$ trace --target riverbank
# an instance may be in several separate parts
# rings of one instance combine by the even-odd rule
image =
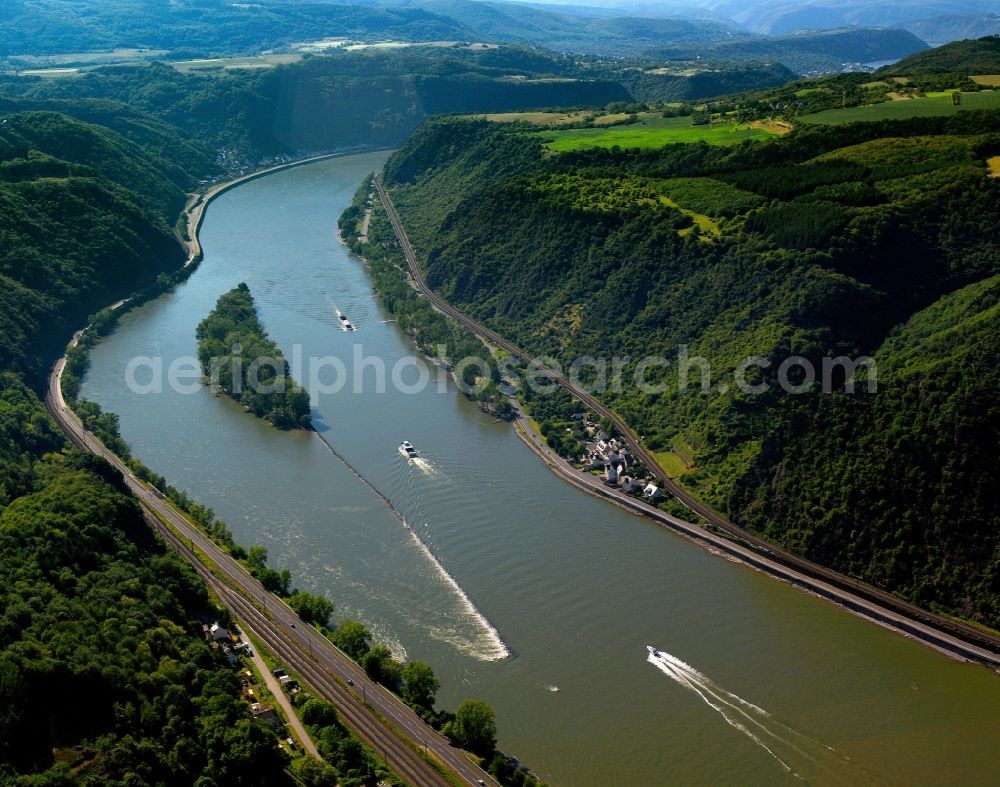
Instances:
[[[99,436],[89,431],[62,393],[67,355],[56,360],[49,377],[46,405],[60,427],[78,447],[105,459],[120,472],[125,483],[147,514],[150,525],[189,562],[246,629],[252,620],[256,632],[267,644],[269,652],[281,655],[311,687],[315,695],[335,704],[345,724],[397,771],[410,783],[431,785],[455,783],[456,778],[482,784],[497,784],[472,758],[417,716],[408,705],[376,682],[368,680],[364,672],[311,627],[296,628],[297,616],[282,596],[272,594],[233,557],[168,500],[162,492],[104,444]],[[321,155],[278,165],[219,184],[189,198],[183,214],[192,232],[187,240],[178,231],[178,240],[189,254],[180,272],[200,261],[203,255],[198,234],[207,206],[218,197],[237,186],[273,173],[332,158],[358,155],[357,150]],[[117,315],[136,301],[125,297],[103,310]],[[78,330],[67,345],[67,352],[77,348],[93,326]],[[277,625],[277,630],[267,631],[267,625]],[[314,432],[311,426],[301,431]]]
[[[345,389],[316,396],[314,423],[342,454],[391,499],[517,654],[512,660],[483,661],[489,643],[483,631],[387,508],[312,435],[275,430],[203,388],[193,395],[167,389],[153,398],[122,385],[122,369],[132,357],[155,354],[170,359],[192,354],[194,330],[219,295],[244,280],[259,297],[262,321],[282,348],[301,342],[303,358],[336,355],[350,367],[355,343],[390,367],[414,356],[413,346],[375,297],[365,269],[335,238],[332,226],[367,173],[381,166],[385,153],[322,162],[249,183],[213,203],[200,234],[205,260],[188,282],[135,310],[93,349],[81,395],[120,416],[120,431],[138,458],[227,522],[237,543],[264,545],[274,566],[293,568],[301,588],[336,599],[339,616],[361,620],[378,641],[433,666],[441,679],[440,706],[452,708],[471,695],[495,706],[502,749],[513,752],[556,785],[656,784],[668,773],[680,782],[731,783],[749,775],[778,784],[794,784],[764,751],[731,729],[695,696],[646,662],[646,643],[671,653],[801,733],[828,744],[889,782],[956,779],[974,784],[990,772],[984,753],[1000,747],[1000,734],[991,723],[1000,691],[994,674],[964,665],[728,560],[580,492],[540,466],[513,431],[487,417],[435,372],[421,394],[389,385],[383,394]],[[426,464],[406,463],[396,449],[404,437],[419,447]],[[371,240],[393,242],[378,204]],[[357,320],[358,333],[345,333],[336,322],[335,305]],[[821,783],[825,769],[806,763],[798,772]],[[595,703],[593,685],[611,687]]]
[[[1000,671],[1000,659],[990,659],[993,654],[953,646],[928,634],[912,630],[906,621],[880,614],[855,600],[848,599],[831,587],[825,587],[813,582],[806,582],[771,561],[763,560],[757,555],[700,527],[671,516],[659,509],[602,482],[599,477],[575,469],[552,451],[539,437],[527,421],[527,416],[523,415],[514,422],[515,431],[522,440],[546,465],[557,476],[571,485],[596,497],[603,499],[688,539],[717,555],[760,571],[843,608],[885,628],[916,640],[953,659],[978,662]]]
[[[333,158],[392,149],[388,147],[357,149],[320,154],[275,165],[226,181],[219,182],[211,185],[205,190],[190,194],[182,213],[187,236],[178,232],[177,237],[179,242],[189,255],[183,267],[186,268],[202,259],[203,255],[199,235],[205,211],[210,203],[226,192],[238,186],[274,173]]]
[[[979,662],[1000,669],[1000,651],[996,646],[996,638],[930,612],[889,594],[787,552],[741,529],[695,499],[666,476],[621,418],[595,399],[539,363],[522,350],[473,320],[447,302],[427,286],[419,269],[416,256],[394,207],[380,179],[375,177],[375,188],[391,223],[414,285],[439,313],[454,320],[487,343],[501,348],[536,368],[600,415],[609,418],[629,445],[633,452],[670,492],[695,513],[717,528],[746,543],[746,547],[626,496],[620,498],[637,512],[703,543],[707,542],[767,573],[836,603],[861,616],[909,635],[925,644],[960,658]],[[567,480],[579,478],[564,467],[559,475]],[[602,494],[606,491],[600,483],[587,490]]]

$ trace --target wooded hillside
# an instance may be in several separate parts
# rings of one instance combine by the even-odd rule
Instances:
[[[568,362],[580,355],[632,357],[623,393],[604,395],[654,450],[671,454],[683,484],[740,522],[809,557],[860,577],[926,605],[996,626],[1000,621],[1000,589],[996,586],[1000,500],[994,490],[1000,422],[988,400],[998,356],[992,331],[1000,257],[992,225],[1000,204],[998,181],[987,177],[986,159],[999,145],[997,113],[969,112],[952,117],[799,129],[780,140],[723,147],[678,143],[655,150],[593,150],[551,155],[525,130],[474,121],[440,120],[426,124],[386,166],[386,177],[433,287],[494,329],[531,350]],[[874,355],[878,363],[878,393],[843,394],[843,376],[830,378],[838,393],[785,394],[775,373],[784,358],[802,355],[820,371],[823,357]],[[651,378],[667,384],[664,393],[643,394],[629,381],[637,359],[660,354],[672,364]],[[703,393],[695,370],[691,391],[679,391],[678,359],[684,347],[711,362],[711,387]],[[748,356],[761,356],[769,365],[747,379],[772,386],[761,396],[733,390],[737,365]]]

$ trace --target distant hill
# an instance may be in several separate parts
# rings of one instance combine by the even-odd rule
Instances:
[[[691,19],[641,18],[629,16],[603,17],[584,17],[513,3],[474,2],[470,0],[413,0],[413,5],[454,20],[459,24],[472,30],[486,40],[528,43],[557,51],[607,55],[628,55],[669,43],[701,43],[746,36],[732,26],[717,22]]]
[[[775,37],[764,37],[746,40],[721,41],[695,48],[685,45],[667,47],[650,52],[650,56],[681,57],[697,54],[704,58],[732,61],[764,60],[777,61],[799,74],[812,72],[840,70],[844,63],[864,63],[893,60],[927,49],[928,45],[912,34],[903,30],[863,29],[843,29]]]
[[[1000,74],[1000,36],[989,36],[983,38],[953,42],[906,58],[886,69],[887,73],[900,74],[928,74],[958,72],[970,74]]]
[[[60,0],[5,0],[0,6],[0,57],[80,52],[120,48],[182,49],[189,53],[220,54],[260,52],[292,43],[337,36],[365,39],[392,39],[408,41],[465,40],[472,34],[452,20],[419,8],[378,8],[318,3],[293,4],[270,0],[241,5],[217,0],[89,0],[85,3],[67,3]]]
[[[971,15],[944,15],[905,23],[902,27],[930,44],[935,46],[948,42],[1000,34],[1000,14],[988,13]]]
[[[166,64],[99,68],[70,79],[0,78],[0,92],[19,94],[33,108],[49,108],[51,100],[102,99],[125,103],[168,124],[188,129],[200,139],[247,163],[265,156],[327,150],[362,144],[376,146],[397,145],[430,114],[509,111],[561,106],[603,107],[611,101],[630,101],[632,96],[610,70],[589,76],[569,58],[513,45],[485,50],[424,47],[348,52],[312,57],[291,65],[257,71],[183,74]]]
[[[660,101],[671,102],[704,99],[748,91],[781,86],[795,79],[796,74],[780,63],[747,62],[749,63],[695,64],[701,68],[694,74],[664,74],[652,72],[632,72],[622,77],[622,82],[636,100],[643,101]]]
[[[819,30],[850,26],[901,28],[912,22],[950,14],[967,14],[988,13],[996,10],[996,4],[990,0],[894,0],[890,2],[872,2],[868,0],[723,0],[712,5],[712,10],[719,18],[727,18],[753,32],[776,35],[781,35],[803,30]]]

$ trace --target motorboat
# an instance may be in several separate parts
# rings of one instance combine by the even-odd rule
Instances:
[[[357,329],[346,316],[337,308],[336,313],[339,321],[343,330],[348,331],[354,331]]]
[[[405,457],[409,459],[417,458],[419,455],[416,449],[408,440],[405,440],[400,444],[399,449],[400,453]]]

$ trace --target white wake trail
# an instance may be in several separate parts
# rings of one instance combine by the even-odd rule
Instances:
[[[498,661],[509,657],[512,654],[497,629],[478,608],[465,591],[446,569],[416,532],[392,501],[355,467],[319,432],[314,432],[326,447],[365,485],[384,502],[391,512],[408,532],[417,548],[425,557],[443,583],[451,589],[456,599],[468,618],[474,622],[480,630],[485,641],[465,650],[482,661]]]
[[[428,475],[438,475],[438,470],[425,459],[421,457],[414,457],[409,460],[410,464]]]
[[[770,748],[755,734],[743,724],[729,716],[724,709],[710,700],[697,684],[686,674],[684,670],[667,661],[659,659],[650,653],[647,660],[681,685],[693,691],[711,708],[720,714],[728,724],[744,734],[773,758],[788,772],[798,777],[799,775],[777,754]],[[696,671],[690,668],[695,675],[702,675]]]
[[[790,763],[798,761],[807,770],[815,768],[822,770],[829,779],[849,784],[866,782],[878,785],[881,781],[832,747],[801,733],[774,719],[766,710],[724,689],[690,665],[668,653],[657,651],[648,655],[647,661],[655,666],[677,683],[698,695],[707,705],[720,714],[729,725],[746,735],[790,773],[799,778],[803,778]],[[837,758],[831,763],[830,756]]]

